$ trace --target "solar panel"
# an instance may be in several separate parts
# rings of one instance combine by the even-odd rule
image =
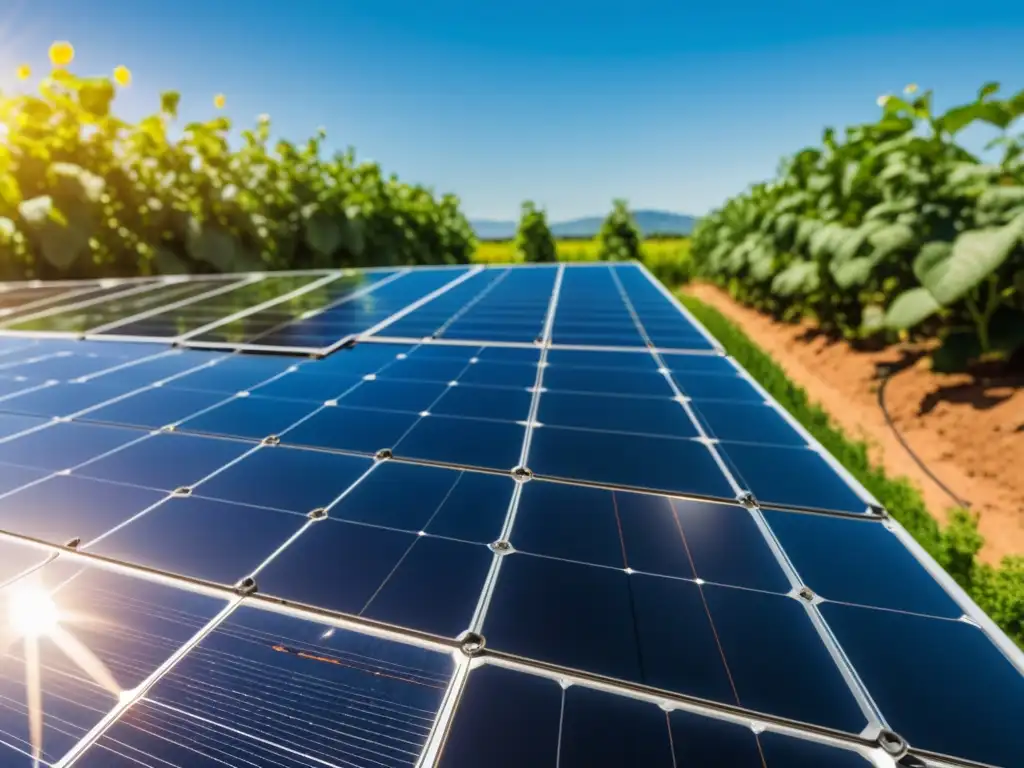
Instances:
[[[857,483],[761,389],[640,265],[604,263],[507,267],[435,267],[137,281],[92,302],[93,284],[8,288],[32,328],[0,327],[0,577],[9,607],[7,672],[0,678],[0,763],[70,766],[333,766],[773,768],[1024,764],[1022,654]]]

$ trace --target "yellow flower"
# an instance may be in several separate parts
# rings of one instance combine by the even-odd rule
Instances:
[[[113,76],[114,80],[119,86],[126,87],[131,84],[132,77],[131,72],[126,66],[119,66],[114,69]]]
[[[917,84],[912,83],[905,86],[904,93],[909,95],[915,93],[918,89]]]
[[[17,78],[23,81],[28,79],[31,75],[31,69],[29,65],[23,64],[17,68]]]
[[[884,108],[888,102],[892,97],[888,94],[884,94],[879,96],[876,102],[878,106]]]
[[[214,98],[214,106],[218,109],[222,109],[225,107],[226,99],[223,94],[217,94]]]
[[[73,61],[75,52],[73,47],[68,41],[57,41],[50,46],[49,53],[50,60],[55,68],[65,67]]]

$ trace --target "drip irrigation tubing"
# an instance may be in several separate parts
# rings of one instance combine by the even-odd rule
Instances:
[[[937,477],[912,449],[897,428],[887,408],[885,401],[885,389],[891,378],[905,368],[887,368],[882,373],[881,381],[877,391],[878,402],[886,422],[892,432],[909,456],[932,481],[957,505],[966,509],[970,509],[971,505],[969,501],[962,498]]]

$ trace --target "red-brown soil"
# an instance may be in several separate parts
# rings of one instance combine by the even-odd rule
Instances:
[[[966,374],[937,374],[930,370],[927,356],[890,379],[885,391],[885,404],[900,434],[931,471],[958,496],[969,501],[973,512],[980,514],[979,528],[986,541],[980,557],[993,564],[1007,554],[1024,554],[1024,382],[1021,377],[980,378]],[[777,361],[793,381],[807,391],[812,401],[819,403],[848,435],[866,441],[872,459],[883,466],[891,477],[905,476],[920,490],[931,513],[942,523],[954,502],[910,457],[891,431],[878,404],[878,367],[904,360],[912,350],[900,347],[868,352],[855,350],[844,342],[828,339],[808,325],[785,324],[735,302],[725,293],[710,284],[692,284],[685,291],[722,312]]]

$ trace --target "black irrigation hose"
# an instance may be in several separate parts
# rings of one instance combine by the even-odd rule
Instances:
[[[888,368],[883,370],[881,382],[877,392],[879,404],[886,422],[894,435],[907,453],[928,477],[952,499],[957,505],[966,509],[970,508],[970,502],[960,497],[936,476],[915,453],[898,430],[891,417],[886,406],[884,396],[886,387],[891,377],[905,369],[903,366],[899,368]]]

